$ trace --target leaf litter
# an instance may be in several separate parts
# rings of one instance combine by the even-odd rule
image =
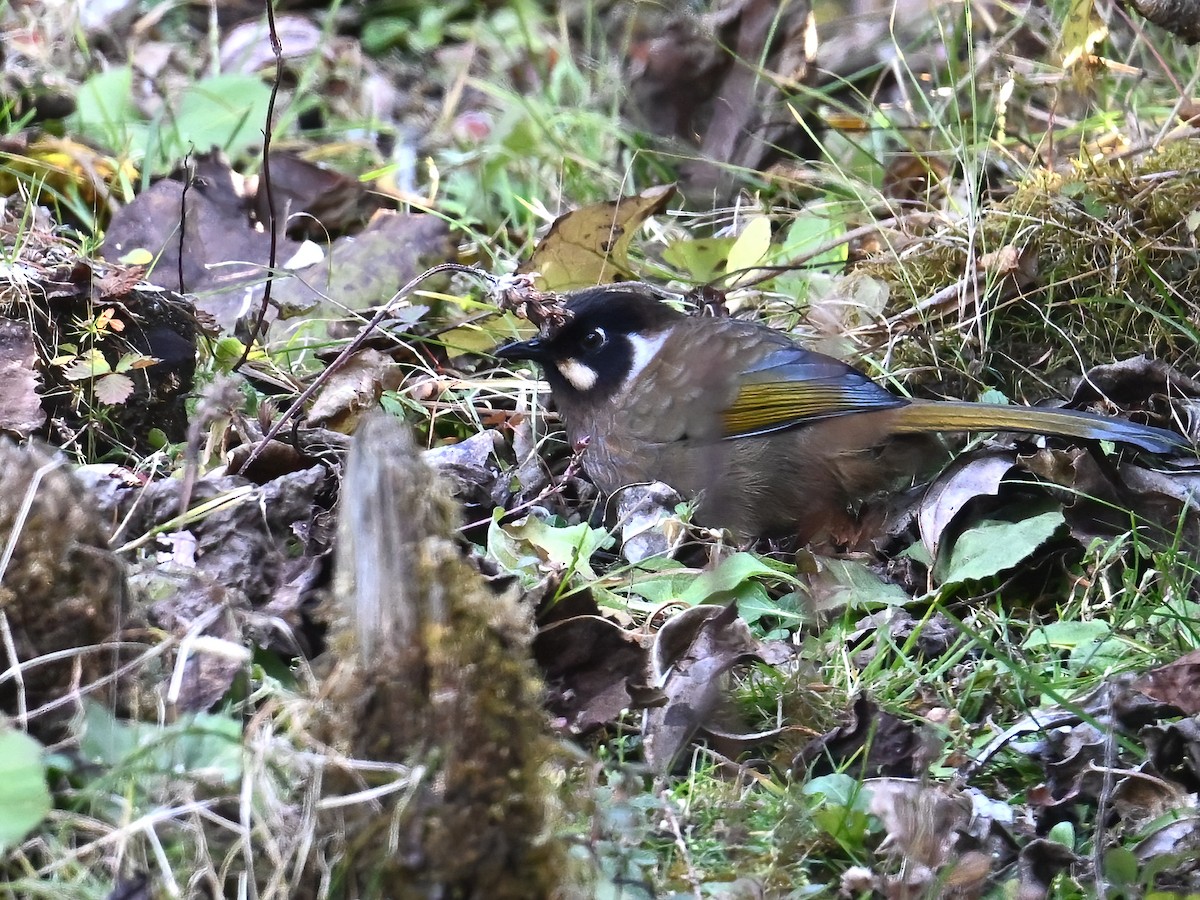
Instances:
[[[714,592],[740,601],[714,609],[700,603],[664,620],[626,602],[634,595],[609,576],[614,549],[589,506],[594,497],[571,470],[569,447],[517,470],[502,439],[440,434],[431,416],[424,441],[437,446],[428,458],[454,474],[456,495],[512,512],[488,523],[492,561],[544,604],[533,648],[549,686],[546,700],[563,730],[579,735],[631,727],[630,711],[643,706],[642,757],[661,773],[673,770],[698,735],[730,736],[727,702],[746,665],[767,657],[788,668],[736,611],[765,608],[785,590],[758,570],[692,590],[691,604]],[[247,634],[258,647],[316,652],[326,625],[331,531],[345,441],[325,428],[351,429],[354,419],[380,402],[429,403],[395,377],[417,354],[371,347],[331,374],[306,422],[239,477],[214,471],[192,484],[183,510],[174,484],[130,472],[106,474],[101,517],[122,529],[125,543],[162,552],[143,567],[152,581],[164,559],[185,571],[180,582],[164,584],[153,622],[178,643],[171,702],[179,711],[208,709],[228,694],[246,661],[218,653]],[[920,530],[866,525],[857,546],[923,545],[931,587],[969,598],[1073,541],[1077,553],[1120,536],[1130,510],[1162,530],[1194,528],[1195,475],[1026,442],[970,449],[892,521],[918,521]],[[887,837],[882,849],[909,860],[896,875],[869,874],[868,885],[892,896],[942,885],[968,893],[1012,867],[1020,890],[1046,892],[1056,872],[1079,862],[1070,851],[1011,824],[1007,804],[974,788],[930,784],[944,737],[917,716],[933,709],[927,698],[905,700],[912,715],[900,717],[861,694],[843,712],[845,721],[808,742],[792,763],[798,781],[854,770]],[[1093,696],[1031,715],[1021,752],[1042,768],[1047,778],[1029,806],[1045,826],[1069,803],[1109,804],[1135,833],[1134,859],[1180,858],[1193,841],[1195,731],[1184,722],[1157,725],[1174,710],[1187,713],[1191,663],[1181,660],[1139,678],[1143,701],[1128,699],[1111,679]],[[164,179],[119,211],[109,230],[113,255],[148,250],[160,288],[177,291],[181,267],[189,290],[229,336],[255,307],[244,291],[262,280],[265,196],[239,187],[227,163],[202,156],[207,182],[188,186]],[[291,157],[279,157],[280,191],[274,212],[290,221],[295,238],[330,237],[344,229],[360,240],[342,245],[335,282],[330,255],[291,281],[306,298],[277,300],[286,313],[329,302],[322,313],[354,322],[347,312],[383,306],[408,275],[455,255],[444,229],[430,218],[380,214],[362,231],[375,206],[352,181],[331,176]],[[971,632],[945,619],[915,620],[906,609],[930,598],[896,582],[876,552],[871,559],[816,558],[792,586],[814,622],[882,607],[888,612],[854,619],[851,645],[886,634],[899,657],[916,641],[916,655],[930,663],[950,653]],[[649,190],[618,236],[610,224],[622,201],[581,209],[582,237],[560,245],[570,228],[563,219],[539,249],[570,278],[638,271],[629,254],[631,233],[671,198],[664,188]],[[1161,364],[1132,361],[1089,372],[1072,403],[1114,403],[1162,421],[1194,410],[1195,383]],[[704,168],[714,160],[764,167],[762,147],[729,141],[757,111],[747,96],[780,90],[780,79],[749,85],[737,66],[713,77],[717,111],[700,137],[707,159],[689,175],[688,190],[726,178]],[[767,50],[771,72],[807,77],[786,61],[810,63],[801,22],[773,32],[751,4],[730,3],[712,21],[741,51]],[[110,269],[93,279],[83,268],[34,258],[45,297],[81,297],[89,281],[104,300],[145,294],[139,270]],[[52,343],[30,327],[5,357],[18,434],[45,433],[35,407],[40,376],[28,344]],[[185,439],[182,418],[170,432],[207,464],[263,440],[263,423],[241,413]],[[913,157],[919,178],[891,173],[891,195],[925,199],[946,173]],[[1006,259],[980,257],[981,269],[1006,275],[1007,289],[1029,289],[1037,272],[1015,248]],[[425,362],[457,387],[478,392],[470,358],[433,350]],[[427,338],[463,308],[452,304],[422,309],[392,341]],[[656,548],[696,562],[698,538],[682,519]],[[516,283],[509,307],[545,317],[554,307]],[[744,750],[760,750],[781,739],[778,729],[742,730]],[[504,422],[510,409],[475,395],[464,406]],[[683,95],[669,86],[688,66],[649,76],[675,102]],[[1009,736],[961,769],[972,776],[1015,738]],[[1114,745],[1114,733],[1146,746],[1150,765]],[[579,581],[595,585],[583,604],[559,594]],[[95,398],[112,408],[137,404],[115,389]],[[856,666],[869,668],[881,655],[876,646],[858,653]],[[728,63],[709,46],[699,53],[715,71]],[[411,267],[392,258],[397,244],[416,253]],[[172,240],[186,206],[183,257]],[[680,53],[697,53],[709,33],[703,28]],[[1156,813],[1180,816],[1162,827],[1148,824]],[[639,549],[625,554],[629,563],[654,559]],[[284,260],[299,248],[280,235]],[[190,350],[200,328],[181,336]],[[592,261],[577,265],[566,249]],[[675,514],[668,497],[657,504]]]

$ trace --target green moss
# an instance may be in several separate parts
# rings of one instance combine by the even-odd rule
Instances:
[[[483,581],[450,536],[454,512],[447,494],[423,464],[398,420],[374,419],[358,435],[344,484],[338,586],[343,613],[332,642],[339,659],[325,683],[323,737],[354,758],[406,764],[416,773],[408,791],[391,795],[382,805],[367,803],[329,821],[328,844],[335,852],[333,896],[540,898],[551,895],[563,873],[561,848],[549,838],[551,802],[547,772],[553,747],[541,705],[542,688],[529,652],[533,624],[516,591],[498,593]],[[333,776],[330,785],[340,793],[354,791],[355,785]]]
[[[971,234],[966,223],[959,223],[922,238],[899,253],[880,255],[860,265],[860,269],[887,282],[892,291],[890,315],[908,319],[911,339],[899,344],[896,364],[929,371],[946,391],[970,395],[972,388],[999,387],[1011,395],[1045,396],[1047,382],[1064,388],[1080,374],[1080,366],[1149,353],[1183,363],[1196,360],[1200,259],[1195,240],[1195,210],[1200,207],[1200,140],[1182,140],[1130,159],[1078,162],[1068,175],[1033,170],[1009,197],[985,207]],[[970,267],[970,248],[981,277],[978,303],[960,304],[956,295],[914,320],[910,312],[943,289],[962,280]],[[1005,272],[987,257],[1007,247],[1019,253],[1019,269]],[[954,363],[949,377],[942,365],[949,359]],[[1022,370],[1036,364],[1036,373]]]

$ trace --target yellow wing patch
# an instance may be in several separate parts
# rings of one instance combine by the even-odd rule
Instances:
[[[738,437],[781,430],[811,421],[906,404],[905,399],[884,393],[877,385],[863,378],[860,384],[847,383],[847,379],[821,380],[752,381],[742,385],[733,403],[722,414],[724,437]]]

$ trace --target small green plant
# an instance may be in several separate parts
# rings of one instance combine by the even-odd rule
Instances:
[[[92,317],[73,321],[79,336],[76,343],[63,343],[59,345],[60,354],[50,360],[50,364],[60,368],[64,379],[71,385],[78,404],[93,401],[105,406],[121,405],[132,395],[135,385],[128,373],[153,366],[158,360],[132,350],[122,352],[116,361],[110,363],[109,358],[115,354],[111,348],[124,330],[124,323],[115,316],[116,308],[109,307]]]

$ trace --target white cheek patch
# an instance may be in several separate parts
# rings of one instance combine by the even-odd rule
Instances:
[[[622,385],[622,390],[627,390],[641,374],[662,348],[668,337],[668,332],[663,332],[655,336],[649,337],[638,335],[629,335],[627,339],[632,347],[632,354],[631,367]]]
[[[563,377],[577,392],[584,393],[594,387],[598,377],[597,371],[573,358],[568,358],[554,363]]]

